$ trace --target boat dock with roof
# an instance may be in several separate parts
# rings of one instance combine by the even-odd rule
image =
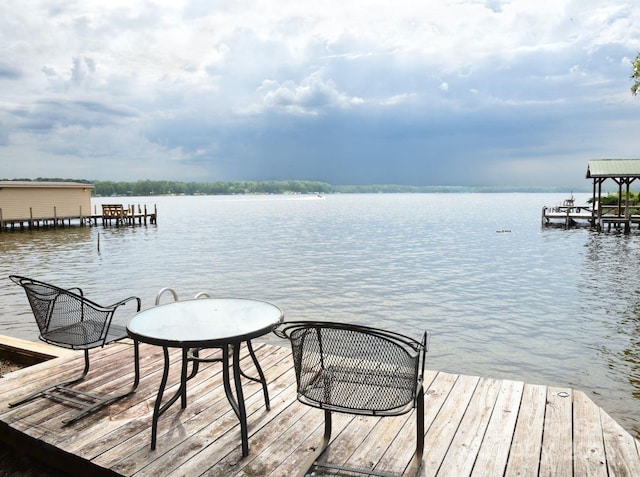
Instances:
[[[542,226],[561,224],[566,228],[581,225],[587,225],[599,231],[621,230],[629,234],[634,225],[640,226],[640,204],[631,200],[630,185],[636,180],[640,178],[640,159],[604,159],[589,161],[585,178],[593,180],[593,188],[591,205],[576,206],[572,197],[564,201],[562,205],[554,206],[545,206],[542,210]],[[614,182],[617,186],[617,203],[612,205],[604,205],[602,198],[602,184],[609,180]]]

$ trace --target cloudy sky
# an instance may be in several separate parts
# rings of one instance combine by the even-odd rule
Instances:
[[[640,10],[634,0],[152,0],[3,0],[0,4],[0,178],[64,177],[97,180],[167,179],[189,181],[242,180],[320,180],[335,184],[497,185],[584,186],[587,160],[602,158],[640,158],[640,99],[630,95],[631,61],[640,50]]]

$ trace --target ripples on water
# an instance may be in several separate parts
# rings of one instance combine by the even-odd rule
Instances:
[[[640,436],[640,295],[637,276],[640,259],[640,231],[628,235],[540,227],[541,206],[559,204],[564,197],[546,194],[402,194],[394,195],[330,195],[323,199],[303,196],[273,196],[125,198],[124,203],[158,205],[158,226],[80,228],[0,233],[0,333],[36,340],[37,333],[23,293],[5,277],[12,273],[36,277],[65,286],[81,285],[89,297],[107,304],[134,293],[142,298],[144,308],[152,306],[157,290],[172,285],[184,298],[203,290],[226,296],[249,296],[272,301],[283,308],[287,319],[320,319],[356,322],[388,327],[417,337],[422,328],[432,331],[428,367],[439,370],[576,388],[584,391],[629,430]],[[131,313],[124,313],[118,320],[125,322]],[[576,203],[583,204],[587,196],[578,196]]]

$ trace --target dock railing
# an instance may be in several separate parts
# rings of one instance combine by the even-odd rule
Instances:
[[[565,228],[570,228],[578,224],[579,221],[587,221],[592,224],[594,219],[592,207],[587,205],[583,206],[577,206],[572,203],[567,205],[566,200],[563,205],[551,206],[545,206],[542,210],[542,226],[551,225],[557,221],[560,221],[564,224]]]
[[[144,206],[144,210],[138,203],[136,212],[136,205],[129,205],[125,207],[123,204],[102,204],[102,224],[106,226],[115,223],[115,225],[134,225],[137,221],[140,225],[147,224],[147,219],[152,224],[157,223],[157,206],[154,206],[153,212],[148,212],[146,203]]]
[[[603,205],[597,209],[597,226],[599,230],[603,230],[606,225],[608,231],[610,231],[612,227],[615,229],[624,228],[624,233],[629,233],[633,224],[640,224],[640,205],[636,204],[623,205]]]

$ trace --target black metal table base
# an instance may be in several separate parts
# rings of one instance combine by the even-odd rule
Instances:
[[[241,380],[242,376],[262,384],[266,407],[269,411],[270,405],[265,376],[258,362],[250,342],[246,342],[260,378],[248,377],[240,368],[240,353],[241,343],[222,346],[222,359],[223,385],[226,397],[239,420],[241,435],[243,458],[249,454],[247,417]],[[194,369],[187,377],[189,348],[182,348],[181,371],[180,385],[175,394],[162,405],[162,401],[167,383],[170,366],[170,359],[168,347],[163,347],[164,363],[164,369],[153,412],[152,423],[151,450],[156,450],[158,420],[161,415],[180,398],[181,408],[185,409],[187,405],[187,382],[197,374],[197,360],[194,364]],[[230,383],[229,361],[230,347],[232,348],[232,365],[235,390],[235,396]]]

